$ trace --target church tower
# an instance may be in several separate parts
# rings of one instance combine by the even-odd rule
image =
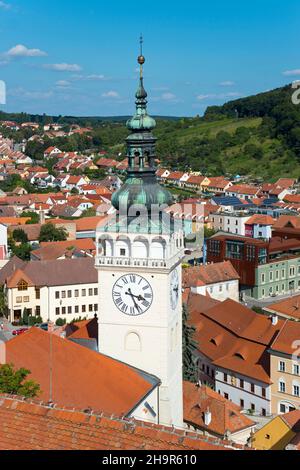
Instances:
[[[152,374],[160,379],[158,414],[160,423],[178,426],[183,426],[182,355],[182,280],[181,263],[184,252],[184,236],[182,230],[176,230],[164,209],[173,202],[171,194],[158,184],[156,177],[156,157],[155,148],[156,140],[152,133],[157,123],[147,112],[147,94],[144,87],[143,70],[145,59],[142,53],[142,39],[139,59],[140,71],[139,85],[136,94],[136,113],[126,124],[131,133],[127,139],[128,168],[126,181],[122,188],[113,195],[112,202],[117,211],[117,216],[97,232],[97,249],[96,266],[99,276],[100,313],[99,318],[99,348],[100,352]]]

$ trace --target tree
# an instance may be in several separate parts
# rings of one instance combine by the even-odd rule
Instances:
[[[39,384],[32,380],[26,380],[28,376],[31,372],[24,368],[18,370],[14,370],[13,364],[5,364],[0,366],[0,392],[3,393],[23,396],[27,398],[32,398],[38,396],[40,392],[40,388]]]
[[[55,227],[55,225],[50,223],[46,223],[48,224],[43,225],[41,229],[39,238],[39,242],[45,242],[62,241],[66,241],[67,239],[68,234],[65,228],[63,227]]]
[[[198,347],[197,343],[194,339],[194,335],[196,330],[194,327],[188,324],[189,317],[189,313],[187,305],[183,303],[183,327],[182,331],[183,351],[183,379],[193,383],[197,382],[196,381],[196,365],[194,359],[194,352]]]
[[[7,297],[5,291],[4,286],[0,286],[0,317],[6,316],[7,310]]]
[[[28,243],[21,243],[20,245],[16,245],[16,244],[13,238],[10,238],[8,241],[9,248],[12,253],[12,254],[25,261],[31,260],[30,259],[30,257],[32,249],[31,245]]]
[[[66,319],[64,318],[58,318],[56,321],[56,326],[60,326],[59,327],[66,325]]]
[[[30,218],[30,220],[26,222],[27,225],[34,224],[38,224],[39,222],[39,215],[35,212],[30,211],[26,211],[21,214],[21,217]]]
[[[13,231],[13,237],[14,241],[18,242],[19,243],[27,243],[28,241],[28,237],[24,230],[20,229],[17,229]]]

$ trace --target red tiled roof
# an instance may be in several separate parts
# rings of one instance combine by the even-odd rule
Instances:
[[[37,328],[31,328],[28,332],[5,343],[6,357],[6,362],[14,364],[17,369],[24,367],[32,372],[30,377],[40,384],[41,392],[39,398],[46,402],[50,401],[50,346],[52,351],[52,390],[51,399],[60,406],[65,406],[83,409],[90,408],[125,417],[154,388],[158,381],[154,376],[148,376],[137,369],[72,342],[50,334]]]
[[[203,354],[211,359],[215,365],[226,369],[235,371],[252,378],[252,377],[265,383],[270,383],[270,376],[267,349],[280,330],[284,322],[281,319],[276,326],[272,325],[270,319],[253,311],[230,299],[217,304],[211,308],[205,310],[201,309],[201,304],[197,306],[189,306],[190,316],[190,323],[196,327],[195,338],[199,345],[199,351]]]
[[[243,449],[243,447],[213,438],[202,436],[192,432],[176,430],[163,426],[149,424],[132,420],[119,419],[106,416],[102,413],[86,413],[72,409],[51,408],[37,402],[23,400],[17,397],[11,397],[0,395],[0,449],[5,450],[135,450],[212,450]]]
[[[271,216],[267,215],[260,214],[256,214],[251,217],[250,217],[246,223],[248,225],[273,225],[274,221],[274,220]]]
[[[205,430],[220,435],[222,438],[228,430],[233,433],[255,426],[255,422],[254,422],[240,412],[242,410],[236,405],[208,387],[204,386],[200,387],[188,382],[184,382],[183,386],[184,394],[184,421],[194,426],[199,429]],[[211,421],[209,425],[206,425],[204,419],[204,414],[208,409],[211,414]]]
[[[236,271],[229,260],[224,262],[207,265],[191,267],[187,268],[183,270],[183,285],[186,287],[196,287],[201,280],[202,285],[207,285],[220,282],[239,279],[239,275]]]
[[[300,320],[300,295],[296,295],[272,304],[266,307],[267,311],[269,311],[273,313],[276,313],[285,317],[289,317],[293,318],[297,320]]]

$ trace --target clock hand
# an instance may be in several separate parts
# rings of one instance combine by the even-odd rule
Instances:
[[[129,288],[129,292],[127,292],[124,294],[131,296],[132,298],[136,298],[139,301],[145,301],[145,298],[141,296],[142,295],[137,296],[133,294],[132,293],[130,289]]]
[[[138,306],[135,300],[136,297],[137,299],[137,296],[133,295],[131,289],[128,289],[128,294],[126,291],[126,295],[132,296],[131,297],[133,301],[134,305],[138,312],[140,311],[140,309],[139,304]]]

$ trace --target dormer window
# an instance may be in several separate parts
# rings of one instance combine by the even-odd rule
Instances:
[[[18,284],[18,291],[27,291],[28,289],[28,283],[27,283],[23,280],[21,280]]]

